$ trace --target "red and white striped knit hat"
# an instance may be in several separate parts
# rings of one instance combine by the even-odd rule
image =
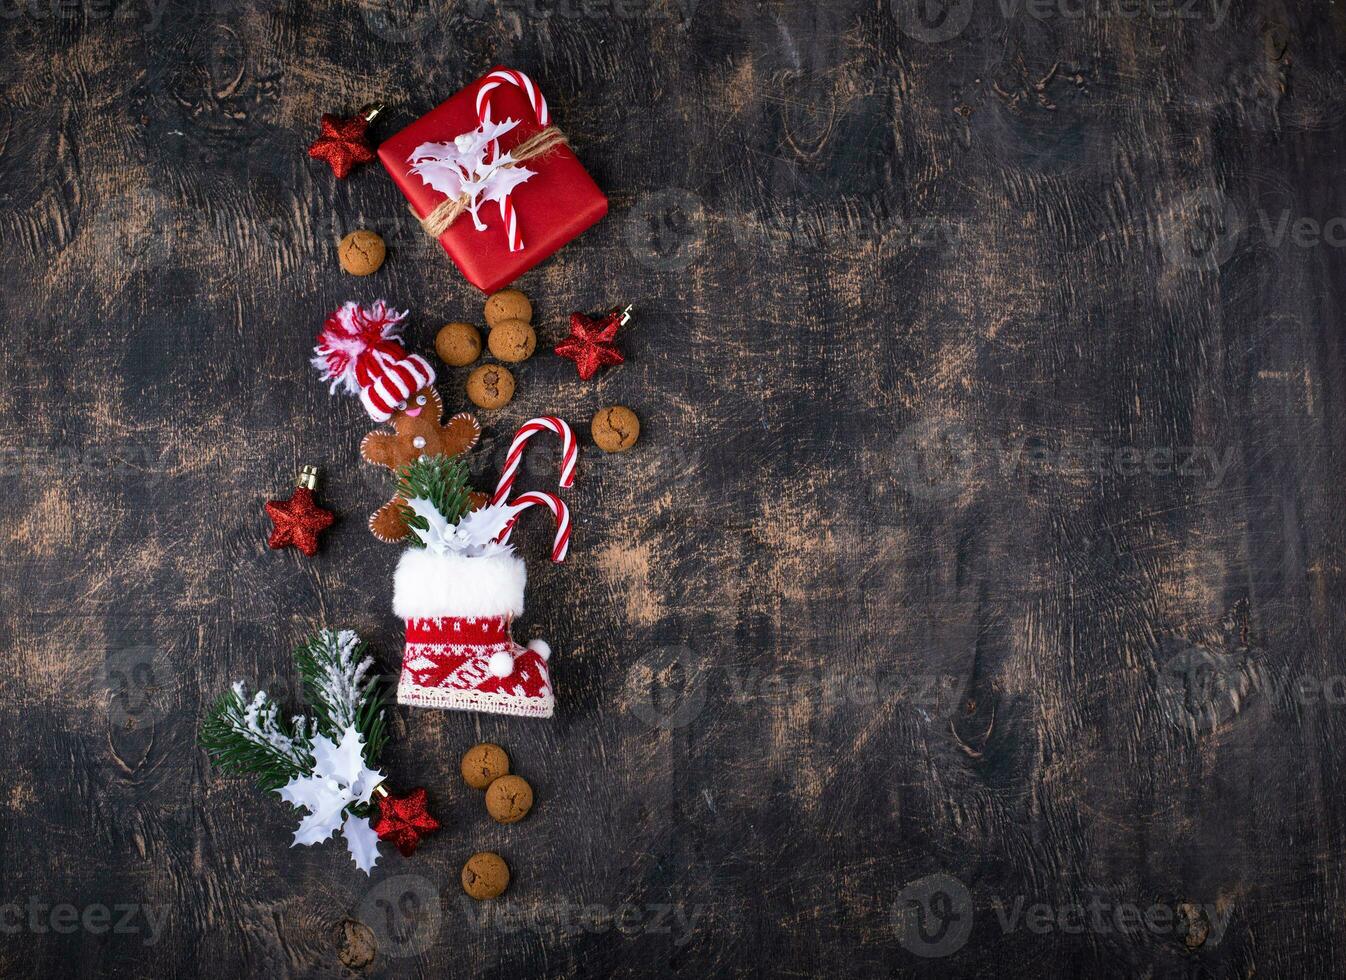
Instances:
[[[404,406],[413,393],[435,382],[435,372],[425,359],[415,354],[408,354],[401,344],[399,325],[408,313],[394,311],[382,299],[364,309],[352,300],[328,317],[318,337],[312,361],[324,381],[330,381],[332,392],[340,386],[349,394],[358,394],[367,412],[375,421],[384,422]]]

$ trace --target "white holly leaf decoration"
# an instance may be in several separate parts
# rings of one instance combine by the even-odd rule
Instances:
[[[501,160],[500,168],[492,171],[491,178],[480,193],[481,199],[499,202],[503,202],[504,198],[508,196],[516,186],[528,180],[535,172],[523,166],[505,166],[505,160]]]
[[[302,845],[312,845],[327,840],[340,826],[343,812],[350,799],[336,784],[330,784],[319,791],[305,804],[310,810],[309,814],[302,818],[294,836],[293,846]]]
[[[367,768],[363,758],[363,738],[353,725],[344,730],[339,744],[321,733],[314,737],[312,747],[314,762],[311,774],[296,777],[276,791],[284,801],[309,811],[301,820],[294,837],[294,845],[311,845],[327,840],[342,824],[343,815],[352,802],[368,803],[375,789],[383,779],[381,772]]]
[[[447,539],[452,533],[446,520],[432,502],[425,498],[416,497],[408,500],[407,505],[415,515],[426,520],[427,528],[423,529],[412,527],[411,529],[421,540],[426,547],[439,553],[445,553]]]
[[[464,516],[453,529],[453,541],[457,550],[464,551],[481,548],[494,542],[509,522],[517,514],[519,507],[504,503],[500,503],[487,506],[471,512]]]
[[[411,171],[419,176],[426,184],[452,200],[466,197],[465,207],[478,231],[487,229],[477,214],[482,199],[501,202],[503,214],[503,199],[518,185],[533,176],[535,172],[515,164],[510,153],[498,154],[488,162],[486,155],[497,139],[517,127],[519,120],[507,119],[497,123],[488,123],[463,133],[450,142],[429,142],[418,145],[408,159]]]
[[[369,820],[350,814],[341,828],[350,854],[357,867],[368,875],[377,862],[380,856],[377,848],[378,838]]]

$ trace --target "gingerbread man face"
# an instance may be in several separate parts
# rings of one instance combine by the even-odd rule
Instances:
[[[367,461],[395,471],[424,455],[458,455],[472,448],[480,437],[480,425],[471,413],[458,413],[442,424],[443,402],[433,387],[427,386],[417,391],[389,420],[395,432],[370,432],[361,443],[361,455]],[[375,536],[389,542],[401,540],[408,532],[401,516],[402,499],[396,496],[371,516],[370,527]],[[479,496],[483,501],[486,495],[474,495],[474,505],[480,505]]]
[[[401,409],[394,413],[389,423],[394,427],[395,433],[371,432],[361,443],[361,455],[369,462],[396,470],[424,455],[457,455],[471,449],[480,437],[480,425],[471,413],[458,413],[445,424],[441,423],[444,403],[433,387],[425,387],[416,392]]]

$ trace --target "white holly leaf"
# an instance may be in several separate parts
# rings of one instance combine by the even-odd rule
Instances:
[[[302,819],[295,833],[292,846],[301,845],[312,845],[327,840],[341,825],[343,811],[348,802],[342,794],[337,794],[335,798],[325,802]]]
[[[414,527],[410,529],[421,539],[426,547],[440,553],[444,552],[446,539],[451,531],[444,517],[428,499],[416,497],[408,500],[407,504],[416,516],[423,518],[428,525],[424,530]]]
[[[348,816],[341,829],[347,843],[349,853],[357,867],[368,875],[380,857],[377,846],[378,842],[377,835],[368,819],[358,817],[352,814]]]
[[[294,806],[307,808],[311,811],[315,810],[327,796],[327,792],[338,792],[338,786],[326,777],[318,775],[296,776],[276,791],[284,801]]]
[[[529,179],[535,172],[525,167],[519,166],[505,167],[502,162],[498,169],[493,169],[487,178],[481,182],[483,186],[479,196],[485,200],[500,202],[511,193],[515,187]]]
[[[501,122],[486,124],[460,134],[451,142],[431,142],[418,145],[408,159],[411,171],[419,176],[429,186],[453,200],[465,198],[465,206],[478,230],[486,228],[477,214],[482,199],[500,202],[503,211],[503,199],[518,185],[533,176],[534,172],[515,164],[510,153],[497,154],[491,159],[486,159],[498,138],[512,130],[519,124],[517,120],[507,119]]]
[[[349,791],[354,801],[364,804],[368,804],[375,789],[386,779],[380,770],[374,770],[362,766],[362,770],[355,782],[351,786]]]
[[[472,170],[460,164],[456,151],[452,143],[427,143],[417,147],[411,158],[413,165],[411,169],[429,186],[452,200],[461,196],[465,191],[464,182]]]
[[[518,510],[509,504],[501,503],[487,506],[471,512],[464,516],[453,529],[453,544],[457,550],[465,550],[485,545],[495,540]]]
[[[335,744],[325,735],[318,735],[313,742],[314,771],[347,786],[353,785],[359,777],[364,766],[363,754],[363,738],[357,729],[352,726],[346,729],[339,744]]]

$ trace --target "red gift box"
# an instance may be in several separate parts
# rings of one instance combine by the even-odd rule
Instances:
[[[496,201],[481,200],[477,216],[487,228],[478,230],[471,214],[462,213],[438,239],[467,279],[484,292],[495,292],[546,258],[601,219],[607,212],[607,199],[568,146],[563,144],[521,163],[535,174],[512,188],[508,198],[516,220],[515,233],[522,247],[512,252],[509,230]],[[424,143],[452,143],[462,134],[475,133],[483,121],[478,108],[483,104],[492,121],[519,120],[519,125],[498,138],[498,152],[502,155],[543,130],[549,119],[545,101],[533,82],[522,73],[498,66],[380,145],[377,155],[418,216],[425,219],[448,195],[430,186],[412,169],[411,156]]]

